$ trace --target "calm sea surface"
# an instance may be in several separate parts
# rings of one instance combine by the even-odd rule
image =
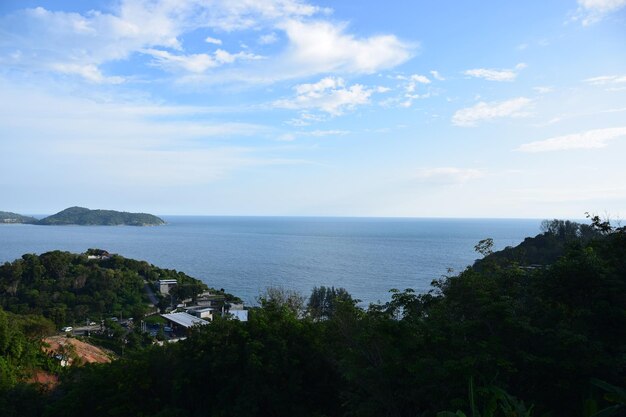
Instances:
[[[145,260],[159,267],[180,270],[207,283],[211,287],[222,288],[241,297],[249,304],[255,304],[256,297],[268,286],[279,286],[309,294],[312,287],[321,285],[345,287],[353,296],[367,302],[385,301],[389,299],[388,290],[392,288],[413,288],[418,291],[427,291],[431,281],[447,273],[448,268],[460,271],[478,258],[473,249],[478,240],[488,237],[493,238],[497,249],[518,244],[526,237],[539,234],[540,220],[444,219],[320,218],[262,217],[210,217],[170,216],[164,218],[169,224],[158,227],[55,226],[0,225],[0,262],[11,261],[26,253],[40,253],[57,249],[83,253],[87,248],[100,248],[130,258]]]

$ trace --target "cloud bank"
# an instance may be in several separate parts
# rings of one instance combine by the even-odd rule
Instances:
[[[245,81],[255,74],[267,74],[264,78],[267,82],[332,72],[366,74],[394,67],[410,59],[416,46],[389,34],[359,37],[349,33],[347,23],[329,21],[326,17],[333,11],[296,0],[269,0],[261,2],[242,0],[182,0],[173,2],[165,0],[122,0],[112,12],[90,11],[84,14],[48,10],[42,7],[21,10],[0,19],[0,30],[5,34],[0,42],[0,63],[23,70],[47,71],[52,73],[77,76],[90,83],[120,83],[136,74],[108,74],[105,65],[117,62],[148,57],[146,64],[171,72],[193,75],[185,80],[207,81],[198,74],[236,81]],[[262,54],[240,48],[226,47],[222,37],[205,36],[205,50],[186,50],[184,38],[195,31],[225,34],[236,32],[257,32],[261,30],[267,33],[258,38],[258,45],[277,44],[276,51],[259,62]],[[216,72],[221,66],[229,66],[228,71]]]

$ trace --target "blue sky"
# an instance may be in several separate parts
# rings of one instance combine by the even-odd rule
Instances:
[[[3,0],[0,4],[0,209],[25,213],[52,213],[72,205],[167,214],[582,218],[587,211],[623,219],[626,208],[626,0],[522,1],[413,1],[185,0],[55,1]]]

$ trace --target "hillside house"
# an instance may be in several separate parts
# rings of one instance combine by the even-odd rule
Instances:
[[[188,335],[194,326],[205,325],[209,323],[208,321],[185,312],[178,313],[161,314],[161,316],[167,320],[169,325],[173,330],[174,334],[179,335]]]
[[[173,279],[166,279],[162,280],[158,281],[159,288],[159,292],[164,295],[170,294],[169,293],[170,289],[177,285],[177,280]]]

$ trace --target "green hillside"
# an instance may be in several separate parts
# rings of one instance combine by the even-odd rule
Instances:
[[[26,254],[20,259],[0,266],[0,306],[6,311],[21,314],[32,314],[41,315],[55,322],[59,327],[112,316],[141,317],[148,302],[144,293],[144,281],[153,284],[159,279],[175,279],[179,284],[179,291],[186,290],[184,296],[192,297],[208,288],[204,283],[181,272],[156,267],[146,262],[128,259],[118,255],[109,255],[106,251],[91,249],[85,254],[76,254],[60,251],[52,251],[40,255]]]

